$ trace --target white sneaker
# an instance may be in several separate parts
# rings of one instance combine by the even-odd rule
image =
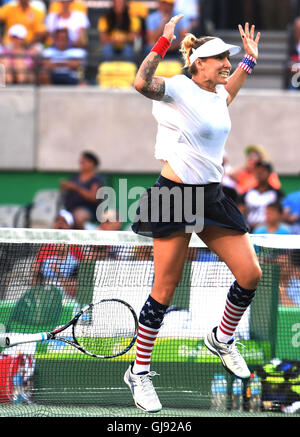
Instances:
[[[245,379],[250,377],[250,372],[246,363],[244,359],[241,355],[236,345],[236,341],[233,340],[228,343],[222,343],[217,340],[216,335],[216,328],[214,328],[211,333],[208,334],[204,340],[206,347],[215,355],[219,356],[224,367],[228,372],[232,374],[238,378]]]
[[[132,374],[132,363],[127,370],[124,376],[124,380],[130,389],[132,393],[134,401],[136,406],[144,411],[151,413],[157,412],[161,410],[162,406],[157,395],[152,383],[152,377],[158,375],[157,373],[152,371],[144,374]]]

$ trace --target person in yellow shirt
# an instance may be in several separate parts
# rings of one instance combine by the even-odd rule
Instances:
[[[119,59],[135,62],[136,56],[134,49],[134,42],[138,35],[141,29],[141,23],[139,18],[130,15],[128,6],[126,0],[114,0],[112,7],[108,10],[107,14],[99,18],[98,23],[98,28],[102,50],[101,61],[111,61],[116,59],[121,60]]]
[[[40,10],[31,5],[29,0],[18,0],[15,2],[11,2],[6,4],[0,8],[0,21],[4,23],[5,26],[3,42],[6,45],[9,41],[9,36],[8,32],[11,27],[16,24],[22,24],[26,29],[27,33],[25,42],[27,45],[36,43],[37,42],[43,42],[48,34],[44,24],[45,14]]]
[[[145,20],[149,14],[149,10],[148,6],[144,2],[138,1],[130,1],[128,7],[129,5],[129,10],[130,16],[134,17],[135,16]]]
[[[71,0],[70,5],[70,10],[73,11],[78,11],[83,13],[87,15],[88,14],[88,10],[87,6],[85,2],[81,0]],[[50,3],[48,11],[49,15],[51,13],[61,14],[63,7],[62,2],[58,0],[59,1],[54,1]]]

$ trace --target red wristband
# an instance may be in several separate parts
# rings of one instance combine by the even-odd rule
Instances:
[[[170,41],[165,37],[163,36],[161,36],[157,42],[151,50],[151,52],[155,52],[160,55],[162,59],[165,57],[167,51],[171,45]]]

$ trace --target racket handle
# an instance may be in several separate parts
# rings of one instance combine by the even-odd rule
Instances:
[[[48,333],[25,334],[15,334],[11,333],[13,334],[6,334],[5,336],[1,336],[0,341],[0,346],[3,347],[7,347],[12,346],[23,343],[27,343],[43,341],[48,339]]]
[[[6,333],[3,337],[3,335],[0,336],[0,347],[3,348],[1,347],[6,347]]]

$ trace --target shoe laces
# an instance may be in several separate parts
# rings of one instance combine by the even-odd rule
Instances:
[[[234,364],[239,366],[240,368],[240,360],[242,356],[241,355],[237,347],[237,344],[240,345],[245,348],[245,345],[239,342],[235,341],[232,341],[234,342],[230,345],[229,346],[229,353],[230,353]]]
[[[141,386],[142,386],[144,394],[150,396],[155,396],[156,398],[156,393],[153,386],[152,381],[152,377],[157,376],[159,376],[159,374],[154,371],[151,371],[144,375],[139,375],[139,381]]]

